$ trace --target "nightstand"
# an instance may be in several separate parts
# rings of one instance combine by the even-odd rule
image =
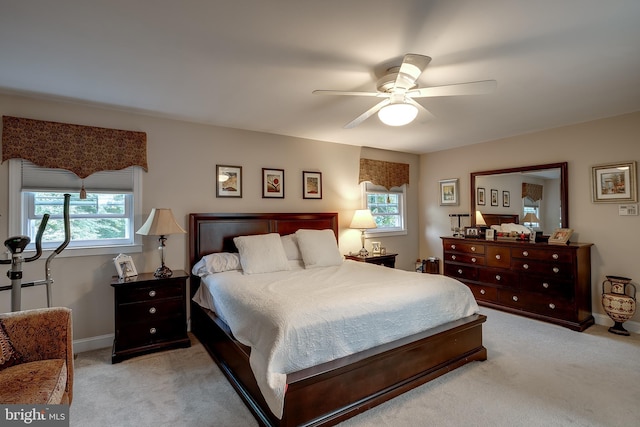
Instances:
[[[345,255],[345,259],[381,265],[391,268],[395,268],[395,262],[397,253],[391,253],[393,254],[377,255],[370,255],[363,257],[356,255]]]
[[[130,357],[165,349],[190,346],[190,340],[187,334],[186,297],[186,282],[189,277],[185,271],[176,270],[170,278],[157,278],[151,273],[143,273],[125,280],[114,277],[111,284],[115,292],[115,335],[112,353],[112,363],[117,363]]]

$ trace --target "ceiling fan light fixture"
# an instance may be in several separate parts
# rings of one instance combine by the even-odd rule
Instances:
[[[402,102],[403,103],[393,103],[383,107],[378,113],[379,119],[385,124],[389,126],[403,126],[412,122],[417,116],[418,110],[414,105]]]

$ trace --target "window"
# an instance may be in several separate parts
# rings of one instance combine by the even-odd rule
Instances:
[[[50,215],[42,239],[42,250],[57,248],[64,240],[64,227],[63,210],[65,192],[71,195],[69,209],[71,240],[65,251],[82,248],[82,254],[75,251],[74,255],[115,254],[122,252],[133,252],[140,251],[140,238],[135,235],[134,222],[137,213],[141,214],[140,168],[132,167],[119,171],[105,171],[96,173],[86,178],[84,184],[88,191],[85,199],[80,199],[79,192],[83,181],[67,170],[41,168],[27,161],[13,159],[10,169],[10,235],[24,234],[32,238],[27,250],[34,250],[37,231],[45,213]]]
[[[367,231],[367,234],[377,234],[381,233],[390,234],[406,234],[406,219],[405,210],[406,186],[398,187],[394,187],[389,190],[383,187],[367,182],[363,183],[364,193],[364,198],[366,201],[366,207],[370,209],[378,227]]]

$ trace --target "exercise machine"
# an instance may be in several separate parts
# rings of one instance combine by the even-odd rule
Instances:
[[[24,258],[23,255],[24,250],[31,240],[29,236],[23,235],[10,237],[4,241],[4,245],[9,251],[12,259],[0,260],[0,264],[11,264],[11,269],[6,273],[11,281],[11,285],[0,287],[0,291],[11,290],[11,312],[21,311],[21,288],[46,285],[47,303],[47,307],[52,307],[51,286],[54,281],[51,276],[51,264],[56,255],[60,254],[66,247],[69,243],[71,238],[69,215],[70,194],[64,194],[64,206],[63,213],[65,238],[61,245],[56,248],[48,257],[45,264],[45,279],[23,283],[22,278],[23,274],[22,267],[23,262],[31,262],[40,258],[42,254],[42,236],[45,230],[50,214],[44,214],[37,233],[35,242],[36,252],[33,256]]]

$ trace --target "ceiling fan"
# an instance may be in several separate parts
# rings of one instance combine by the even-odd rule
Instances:
[[[420,110],[431,116],[430,112],[417,102],[413,98],[454,96],[467,95],[475,95],[491,93],[496,87],[498,83],[494,80],[488,80],[455,84],[432,87],[419,88],[416,82],[431,60],[428,56],[416,54],[406,54],[401,65],[389,68],[384,76],[377,81],[377,92],[344,91],[328,90],[315,90],[312,94],[330,95],[365,96],[383,98],[383,100],[344,126],[346,129],[354,128],[376,113],[382,122],[391,126],[400,126],[408,124],[415,119]]]

